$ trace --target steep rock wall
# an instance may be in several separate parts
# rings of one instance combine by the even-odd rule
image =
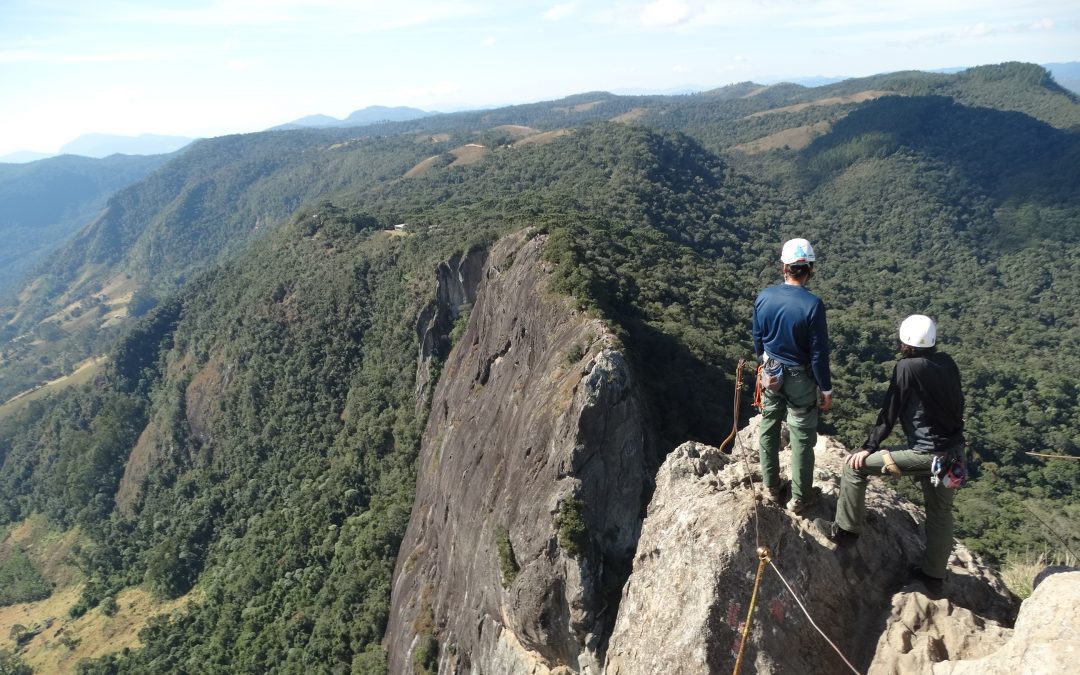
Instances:
[[[928,623],[928,613],[912,605],[910,614],[890,614],[895,594],[920,597],[924,610],[930,604],[921,585],[907,583],[907,567],[922,551],[922,511],[877,480],[868,488],[866,525],[857,543],[839,547],[817,533],[811,521],[756,501],[753,486],[761,481],[756,459],[756,419],[740,433],[731,457],[705,445],[689,443],[677,448],[662,465],[642,531],[632,573],[627,582],[607,654],[607,675],[666,673],[729,673],[733,670],[759,564],[758,546],[767,547],[771,560],[764,569],[741,672],[826,674],[852,672],[812,625],[816,623],[861,673],[873,663],[900,663],[918,640],[903,629]],[[947,598],[934,607],[940,632],[952,621],[957,640],[936,640],[936,660],[982,656],[989,648],[978,645],[982,634],[999,635],[1015,613],[1015,602],[995,574],[959,543],[951,556]],[[807,516],[832,519],[845,449],[833,440],[822,436],[816,448],[815,483],[824,490],[824,501]],[[780,576],[790,584],[814,619],[810,621]],[[781,453],[783,471],[787,473],[790,453]]]
[[[573,310],[567,299],[546,292],[549,273],[540,257],[545,237],[520,234],[500,240],[487,258],[465,333],[448,356],[434,393],[420,456],[415,504],[394,573],[390,620],[385,639],[391,672],[411,672],[415,659],[438,664],[439,672],[490,673],[598,672],[619,592],[633,554],[647,484],[640,398],[632,373],[601,323]]]
[[[416,377],[416,394],[418,410],[425,404],[432,381],[434,361],[447,358],[451,347],[451,333],[456,320],[464,313],[469,312],[476,299],[476,294],[484,269],[487,252],[482,250],[454,256],[438,265],[435,271],[436,281],[435,299],[420,313],[416,327],[419,344],[418,363]]]

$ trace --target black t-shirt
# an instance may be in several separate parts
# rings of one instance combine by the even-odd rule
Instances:
[[[942,452],[963,442],[964,415],[964,401],[958,366],[948,354],[936,352],[928,355],[901,359],[895,366],[886,397],[876,422],[864,446],[867,450],[876,451],[899,420],[912,449],[930,452]]]

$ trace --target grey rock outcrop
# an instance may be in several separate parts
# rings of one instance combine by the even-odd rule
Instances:
[[[839,547],[816,533],[811,522],[756,501],[754,487],[760,481],[755,448],[756,419],[739,435],[730,459],[713,448],[692,444],[681,446],[666,459],[656,479],[656,490],[644,521],[632,572],[627,582],[607,654],[606,672],[610,675],[657,673],[729,673],[736,660],[759,561],[758,547],[766,547],[771,560],[765,566],[744,656],[742,673],[839,673],[852,671],[818,631],[816,624],[860,673],[880,658],[892,658],[877,643],[887,628],[893,598],[897,592],[926,600],[922,586],[907,582],[907,565],[921,553],[923,518],[919,509],[876,480],[867,491],[867,523],[857,543]],[[972,628],[1007,624],[1014,612],[1014,601],[994,573],[958,543],[950,561],[949,597],[940,611],[945,615],[969,615]],[[821,507],[807,516],[832,518],[845,449],[839,444],[822,436],[816,448],[815,480],[825,496]],[[957,646],[942,644],[939,660],[956,653],[979,655],[978,646],[970,640]],[[781,453],[785,473],[789,453]],[[813,621],[799,608],[801,600]]]
[[[951,660],[933,663],[930,668],[920,672],[931,672],[935,675],[1061,675],[1080,672],[1080,570],[1053,574],[1045,578],[1028,599],[1023,602],[1013,630],[997,638],[999,648],[983,658],[971,660]]]
[[[875,654],[868,671],[868,675],[899,675],[935,672],[934,665],[949,658],[956,660],[976,659],[992,652],[1011,634],[1011,630],[954,604],[946,598],[932,598],[916,590],[896,594]]]
[[[419,315],[416,326],[419,344],[418,365],[415,379],[417,405],[418,411],[426,401],[432,381],[433,362],[437,359],[446,359],[451,347],[451,333],[458,318],[471,310],[482,275],[488,252],[482,250],[454,256],[438,265],[435,271],[436,283],[435,298]]]
[[[416,500],[395,570],[386,645],[391,673],[411,672],[416,657],[446,673],[493,673],[599,672],[605,638],[614,618],[613,606],[633,556],[648,477],[644,464],[640,399],[632,373],[601,323],[573,309],[567,299],[546,292],[548,273],[540,257],[544,239],[523,234],[500,240],[486,261],[464,335],[450,352],[435,390],[419,459]]]

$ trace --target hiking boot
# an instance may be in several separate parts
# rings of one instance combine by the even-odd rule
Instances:
[[[843,544],[854,543],[858,537],[858,533],[851,532],[839,527],[835,522],[826,520],[822,518],[816,518],[813,522],[816,530],[821,534],[831,541],[838,544]]]
[[[788,508],[794,515],[801,515],[812,508],[818,505],[821,500],[821,492],[819,488],[813,488],[808,495],[799,498],[795,498],[791,503]]]
[[[762,501],[767,505],[771,505],[780,508],[784,508],[791,496],[791,486],[790,481],[781,481],[778,486],[764,487],[761,494]]]
[[[930,593],[937,595],[942,594],[944,583],[944,579],[929,575],[922,570],[920,566],[913,564],[909,566],[909,573],[912,581],[917,581],[922,583]]]

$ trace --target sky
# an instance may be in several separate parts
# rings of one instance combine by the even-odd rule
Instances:
[[[441,0],[0,0],[0,157],[16,151],[56,152],[62,145],[88,132],[134,136],[146,133],[200,137],[261,130],[314,113],[341,118],[368,105],[407,106],[443,112],[549,100],[587,91],[706,89],[749,80],[764,83],[815,76],[861,76],[907,69],[929,70],[1014,61],[1045,63],[1080,61],[1080,2],[1076,0],[640,0],[495,1]]]

